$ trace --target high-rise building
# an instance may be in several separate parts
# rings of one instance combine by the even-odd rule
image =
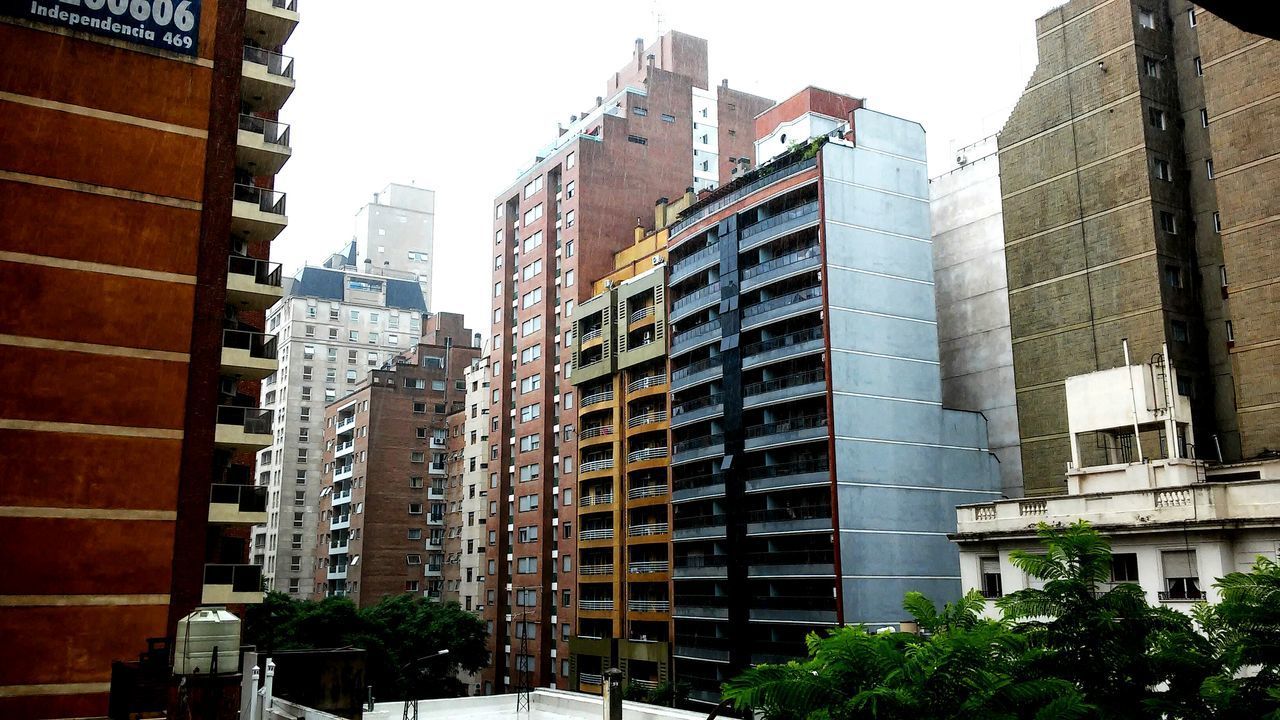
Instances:
[[[569,671],[568,638],[556,629],[574,623],[573,572],[560,572],[559,555],[575,555],[575,539],[561,537],[560,525],[573,522],[575,508],[562,503],[561,493],[571,476],[561,470],[560,459],[576,457],[574,443],[560,436],[560,423],[572,420],[573,387],[570,380],[569,321],[575,304],[591,296],[591,280],[611,272],[615,253],[631,244],[636,218],[649,215],[654,197],[676,196],[695,185],[695,167],[717,168],[716,182],[729,182],[751,151],[752,119],[772,101],[707,83],[707,45],[702,39],[671,31],[645,50],[639,42],[632,60],[608,81],[608,94],[571,122],[550,145],[538,151],[536,162],[495,199],[490,416],[498,425],[491,429],[488,457],[492,473],[488,489],[493,511],[485,520],[496,541],[486,545],[485,615],[494,625],[492,665],[485,673],[485,691],[501,691],[525,683],[540,686],[566,682]],[[518,539],[513,527],[538,527],[537,539]],[[695,87],[715,94],[714,109],[703,94],[695,95]],[[539,445],[519,446],[518,440],[537,436]]]
[[[386,268],[416,276],[422,286],[427,309],[432,309],[431,294],[434,260],[434,234],[435,194],[433,190],[392,183],[374,195],[373,201],[360,209],[356,215],[355,239],[360,260],[372,268]]]
[[[299,20],[294,2],[188,3],[140,20],[119,2],[92,7],[42,1],[4,4],[0,13],[0,285],[19,301],[0,326],[0,366],[13,381],[0,398],[0,455],[8,472],[0,487],[0,517],[16,552],[0,583],[0,718],[105,716],[115,660],[137,658],[152,638],[173,638],[177,622],[202,603],[227,604],[234,610],[262,599],[257,568],[245,564],[248,525],[263,519],[263,496],[252,484],[253,452],[270,442],[271,416],[257,407],[257,384],[276,367],[274,339],[263,332],[263,310],[280,297],[279,269],[267,261],[271,242],[286,225],[284,196],[272,189],[274,175],[290,154],[288,130],[274,119],[294,88],[291,59],[278,54]],[[163,675],[160,694],[134,695],[139,710],[164,710]],[[169,655],[157,646],[152,666],[167,674]]]
[[[859,99],[809,87],[756,118],[757,156],[770,162],[702,197],[672,226],[668,253],[673,651],[675,680],[690,684],[694,701],[719,703],[721,683],[751,664],[804,656],[806,632],[839,624],[897,625],[905,592],[916,589],[941,602],[960,596],[956,549],[948,542],[957,503],[997,499],[1001,482],[981,414],[944,408],[941,389],[924,133],[919,124],[867,109]]]
[[[269,310],[267,328],[279,337],[279,370],[266,378],[261,387],[262,407],[274,416],[274,432],[269,446],[259,454],[257,484],[268,488],[268,518],[253,531],[253,562],[261,566],[268,588],[304,597],[311,592],[314,574],[311,560],[316,552],[316,538],[327,531],[317,515],[323,483],[325,407],[363,384],[372,370],[380,368],[419,342],[428,313],[421,286],[414,275],[392,270],[355,266],[355,242],[342,254],[335,254],[322,266],[304,266],[295,277],[286,279],[284,298]]]
[[[371,606],[388,596],[409,592],[438,600],[442,598],[449,416],[462,408],[466,392],[464,374],[480,351],[460,314],[436,313],[427,320],[421,342],[376,370],[343,397],[324,406],[323,430],[324,480],[314,507],[319,508],[314,554],[298,564],[313,577],[306,590],[317,597],[349,596],[359,607]]]
[[[1004,241],[996,138],[992,136],[957,150],[956,167],[930,180],[930,205],[943,405],[947,407],[981,412],[987,420],[989,446],[999,462],[1003,493],[1007,497],[1022,496],[1022,473],[1010,327],[1008,284],[1004,253]]]
[[[667,317],[665,263],[669,224],[695,197],[692,191],[672,205],[662,198],[655,207],[654,231],[635,228],[635,245],[616,254],[613,272],[594,283],[595,295],[579,304],[572,317],[573,382],[579,395],[577,423],[564,422],[560,432],[577,438],[577,458],[562,458],[562,471],[576,460],[577,484],[562,496],[566,503],[578,502],[576,528],[562,523],[562,534],[577,535],[577,557],[561,554],[561,573],[577,570],[577,628],[562,623],[561,632],[570,634],[570,689],[601,693],[606,670],[614,666],[624,673],[623,685],[651,689],[670,679],[670,533],[668,472],[668,422]]]
[[[1280,156],[1280,132],[1272,121],[1280,91],[1280,51],[1274,42],[1246,33],[1184,0],[1073,0],[1036,20],[1040,62],[998,140],[1013,355],[1025,481],[1028,495],[1062,492],[1071,455],[1063,386],[1067,377],[1125,365],[1121,341],[1127,339],[1135,361],[1155,356],[1167,343],[1179,393],[1189,398],[1199,440],[1185,454],[1214,461],[1248,460],[1280,446],[1280,323],[1276,323],[1278,265],[1275,233],[1280,201],[1272,190]],[[1083,465],[1092,466],[1120,446],[1127,457],[1158,457],[1184,442],[1152,432],[1134,441],[1132,434],[1096,433],[1084,447]]]

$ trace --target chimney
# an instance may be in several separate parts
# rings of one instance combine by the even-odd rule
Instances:
[[[655,63],[655,54],[648,54],[646,60],[647,58],[647,63],[648,67],[652,68]]]
[[[667,210],[670,200],[666,197],[660,197],[655,204],[655,229],[659,230],[667,226]]]
[[[597,108],[601,106],[602,106],[603,98],[602,96],[596,96],[596,106]]]
[[[721,82],[721,87],[727,89],[729,86],[729,81],[727,78],[723,78]]]
[[[637,244],[644,240],[645,230],[640,217],[636,217],[636,224],[634,230],[634,240]]]
[[[685,203],[686,207],[691,206],[696,200],[696,195],[693,187],[687,187],[684,195]]]

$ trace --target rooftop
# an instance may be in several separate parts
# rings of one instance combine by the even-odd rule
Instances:
[[[419,701],[417,717],[422,718],[438,718],[452,720],[539,720],[582,719],[599,720],[603,715],[603,702],[602,697],[551,689],[537,689],[530,693],[530,712],[516,713],[517,694],[508,694]],[[703,720],[705,714],[627,701],[623,703],[623,720]],[[399,720],[403,717],[404,703],[377,703],[373,711],[364,713],[363,720]]]

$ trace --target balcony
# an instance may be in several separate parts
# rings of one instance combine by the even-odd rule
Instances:
[[[347,579],[349,566],[346,562],[341,564],[331,564],[326,570],[326,578],[329,580]]]
[[[666,573],[669,569],[669,562],[666,560],[658,560],[654,561],[634,561],[628,564],[628,572],[631,574],[643,574]]]
[[[814,286],[794,291],[789,291],[763,301],[743,307],[741,314],[743,331],[745,330],[796,315],[820,310],[822,306],[822,291],[820,286]]]
[[[340,416],[337,421],[335,428],[335,432],[342,433],[345,431],[353,429],[355,425],[355,419],[354,412],[351,414],[344,417]]]
[[[282,272],[280,264],[260,259],[237,255],[230,255],[228,261],[227,292],[227,302],[234,305],[241,310],[264,310],[272,306],[283,297],[282,281]]]
[[[667,384],[667,379],[665,375],[659,374],[638,379],[633,381],[627,385],[626,391],[629,393],[635,393],[646,389],[659,388]]]
[[[673,653],[676,658],[725,663],[729,662],[729,642],[728,638],[690,636],[678,637],[679,642],[675,645]],[[694,697],[705,702],[716,703],[720,701],[720,690],[703,689],[701,696],[691,692],[689,697]],[[681,602],[678,598],[677,602],[678,608]]]
[[[442,577],[442,563],[430,563],[424,566],[424,577]]]
[[[633,450],[628,453],[628,463],[636,463],[661,459],[668,457],[668,448],[665,446],[651,446]]]
[[[279,47],[285,43],[299,22],[299,15],[297,9],[297,0],[246,0],[247,11],[245,21],[245,35],[253,39],[260,45],[270,47]]]
[[[585,347],[592,343],[592,341],[601,339],[603,331],[603,327],[597,327],[583,333],[579,340],[579,344],[581,347]]]
[[[612,504],[614,497],[612,492],[604,493],[584,494],[579,498],[579,507],[590,507],[598,505],[603,505]]]
[[[669,524],[665,522],[655,522],[628,526],[628,537],[642,537],[658,535],[666,535],[669,531]]]
[[[614,536],[614,532],[613,528],[601,528],[597,529],[583,529],[579,530],[579,541],[588,541],[611,540]]]
[[[689,540],[722,537],[727,535],[727,515],[717,513],[713,514],[686,516],[675,516],[675,527],[673,535],[673,540]]]
[[[628,429],[629,431],[642,426],[663,422],[667,420],[669,414],[664,410],[658,410],[637,415],[628,419]]]
[[[682,296],[672,303],[672,311],[669,319],[674,322],[699,310],[719,303],[721,296],[721,283],[717,280],[690,292]]]
[[[834,577],[834,553],[830,548],[822,550],[808,550],[753,553],[748,555],[748,576],[752,578],[787,577]]]
[[[612,389],[590,394],[583,397],[580,406],[580,411],[584,410],[590,406],[614,400],[614,391]]]
[[[335,482],[352,479],[354,470],[354,462],[339,466],[335,466],[333,479]]]
[[[350,454],[354,451],[354,440],[347,440],[347,441],[336,443],[334,455],[335,459],[343,457]]]
[[[739,251],[744,252],[817,222],[818,218],[818,204],[816,200],[784,211],[741,229],[739,235]]]
[[[819,368],[811,370],[787,375],[745,385],[742,390],[744,409],[761,406],[777,402],[794,400],[808,396],[824,394],[827,390],[825,368]]]
[[[672,354],[679,352],[684,352],[720,339],[721,324],[718,318],[681,332],[672,335],[670,349]]]
[[[746,292],[770,283],[816,269],[821,266],[821,253],[816,245],[801,249],[741,270],[742,280],[741,291]]]
[[[691,254],[672,263],[669,273],[668,286],[673,285],[690,276],[695,272],[716,265],[720,258],[719,244],[712,243],[696,251]]]
[[[591,673],[583,672],[579,674],[579,681],[581,685],[591,686],[593,688],[603,687],[603,675],[598,673]]]
[[[723,366],[720,356],[712,356],[693,362],[671,372],[670,388],[673,392],[682,390],[696,384],[718,378],[723,375]]]
[[[293,58],[256,47],[245,46],[243,50],[241,89],[242,102],[255,111],[267,113],[279,111],[296,87]]]
[[[242,451],[257,451],[269,446],[273,443],[272,426],[273,413],[269,410],[248,407],[230,406],[221,406],[216,409],[215,424],[215,444],[221,448]]]
[[[349,548],[349,543],[346,539],[341,541],[330,541],[328,553],[331,555],[340,554],[346,554]]]
[[[807,505],[754,510],[747,513],[748,524],[747,534],[762,534],[816,532],[829,532],[833,531],[831,507],[827,505]]]
[[[836,607],[836,600],[834,596],[782,596],[756,596],[750,599],[749,616],[750,620],[797,622],[810,622],[824,624],[835,624],[837,616]]]
[[[578,443],[580,448],[601,443],[610,442],[614,439],[614,427],[611,425],[597,425],[583,428],[578,434]]]
[[[726,578],[729,561],[729,555],[690,555],[676,558],[675,563],[674,578],[679,579],[702,578]]]
[[[720,595],[678,595],[675,599],[675,608],[673,615],[678,618],[707,619],[728,619],[728,597]]]
[[[336,511],[340,512],[343,510],[336,507],[337,506],[350,503],[352,499],[352,491],[350,489],[339,492],[332,493],[331,503],[335,508]]]
[[[613,563],[600,563],[602,564],[583,565],[579,566],[578,572],[579,576],[588,576],[593,577],[612,576],[614,569]]]
[[[267,498],[267,487],[261,486],[213,483],[211,487],[208,519],[210,523],[229,524],[266,524],[268,517],[266,508]]]
[[[239,117],[239,127],[237,136],[236,165],[256,176],[268,176],[277,174],[291,156],[290,137],[290,126],[276,121],[242,113]]]
[[[678,442],[673,447],[673,463],[681,463],[723,455],[724,451],[724,436],[720,434],[712,434],[699,436]]]
[[[286,213],[286,194],[266,188],[243,184],[235,184],[233,188],[232,218],[231,225],[232,233],[250,242],[274,240],[288,224]]]
[[[750,182],[708,203],[689,212],[677,223],[671,227],[670,234],[673,238],[705,217],[729,206],[761,189],[816,166],[818,160],[814,157],[800,160],[773,169],[770,173],[760,175]]]
[[[613,458],[602,458],[585,461],[580,464],[578,469],[579,475],[596,472],[611,470],[614,466],[614,462]]]
[[[820,458],[809,458],[762,466],[749,467],[745,471],[746,478],[745,489],[747,493],[793,488],[816,485],[824,485],[830,483],[829,462],[826,457]]]
[[[677,428],[701,420],[722,415],[724,410],[723,403],[724,395],[716,391],[672,406],[671,413],[671,428]],[[676,449],[677,454],[681,451]]]
[[[690,477],[684,477],[674,480],[672,484],[672,502],[677,503],[706,498],[723,496],[725,494],[724,477],[722,473],[717,472],[708,474]]]
[[[611,611],[614,607],[614,601],[611,599],[581,599],[579,602],[579,609],[587,611]]]
[[[426,540],[426,548],[440,548],[443,544],[443,533],[431,533]]]
[[[279,366],[277,358],[277,340],[275,336],[256,332],[229,329],[223,331],[220,369],[223,374],[249,380],[260,380],[275,372]]]
[[[345,529],[350,529],[351,514],[347,514],[339,515],[335,514],[330,519],[330,530],[333,531]]]
[[[632,599],[628,601],[628,611],[632,612],[647,613],[666,613],[670,612],[670,600],[640,600]]]
[[[656,307],[652,305],[635,310],[631,313],[628,319],[630,325],[635,325],[656,315]]]
[[[790,359],[809,354],[823,352],[825,345],[822,327],[814,327],[759,341],[742,347],[743,370],[779,360]]]
[[[445,496],[445,488],[443,487],[433,486],[428,489],[427,494],[429,499],[436,499],[443,500]]]
[[[432,513],[427,516],[427,524],[430,526],[444,526],[444,521],[443,512],[438,513]]]
[[[667,486],[664,482],[657,484],[643,485],[629,488],[627,495],[629,500],[634,500],[655,497],[659,497],[665,495],[667,491]]]
[[[757,449],[773,445],[825,438],[828,434],[828,420],[825,414],[808,415],[747,427],[744,434],[745,438],[744,447],[748,450]]]
[[[205,564],[204,569],[204,578],[201,599],[201,603],[207,605],[257,604],[262,602],[264,596],[261,566],[252,564]]]

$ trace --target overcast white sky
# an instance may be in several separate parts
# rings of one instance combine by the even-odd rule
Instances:
[[[273,257],[290,273],[306,262],[318,262],[352,238],[354,212],[389,181],[412,183],[437,191],[434,310],[464,312],[471,327],[487,328],[492,201],[571,115],[587,109],[603,93],[607,76],[629,60],[637,36],[651,43],[661,25],[708,39],[711,84],[728,77],[731,86],[780,101],[809,84],[866,98],[871,108],[921,122],[928,133],[931,176],[946,170],[956,148],[998,130],[1035,66],[1034,20],[1060,0],[847,0],[797,4],[737,0],[596,2],[381,0],[300,0],[302,21],[285,50],[296,58],[297,88],[281,117],[292,125],[293,156],[276,185],[288,193],[289,228],[273,246]]]

